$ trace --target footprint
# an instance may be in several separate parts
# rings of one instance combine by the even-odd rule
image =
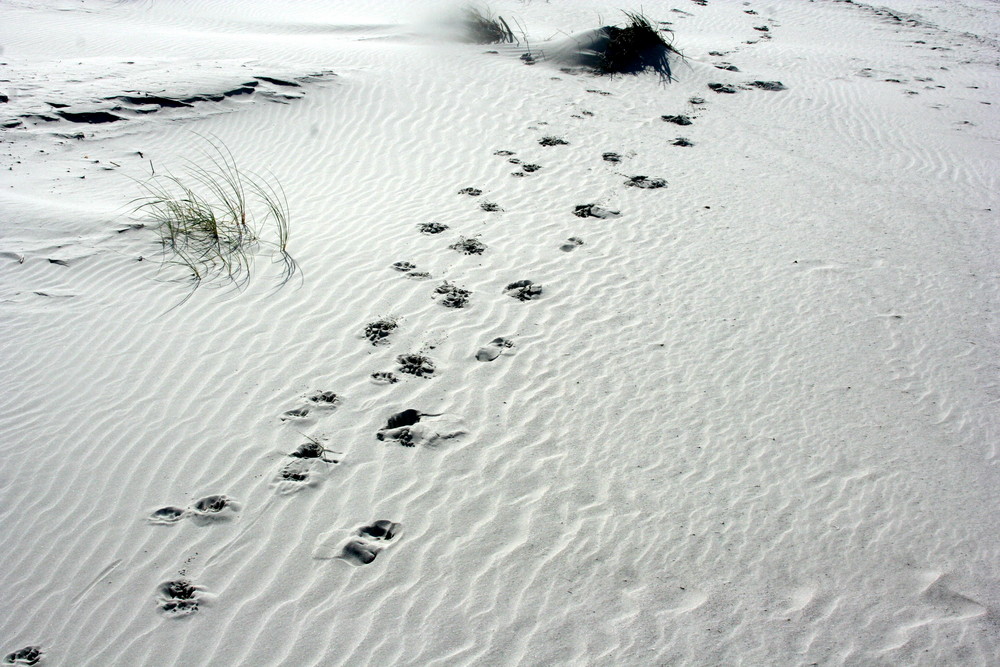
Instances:
[[[748,83],[749,85],[765,91],[783,91],[788,88],[779,81],[764,81],[759,80]]]
[[[574,215],[581,218],[594,217],[604,219],[620,216],[620,212],[616,210],[607,209],[600,207],[595,204],[582,204],[574,206]]]
[[[348,540],[341,551],[340,558],[355,566],[359,566],[369,564],[374,561],[379,553],[389,546],[398,537],[402,524],[386,520],[378,520],[355,531],[355,536]]]
[[[321,391],[305,398],[309,404],[286,411],[278,418],[282,421],[295,420],[293,421],[306,420],[313,412],[313,408],[330,410],[336,408],[340,402],[340,398],[335,392],[329,391]]]
[[[394,373],[385,371],[378,371],[371,374],[370,378],[373,383],[381,385],[394,384],[400,380],[398,378]]]
[[[379,429],[375,436],[381,441],[393,441],[405,447],[415,447],[419,445],[426,447],[433,447],[441,440],[453,439],[464,435],[466,431],[461,420],[444,413],[422,413],[413,409],[408,409],[390,416],[385,427]]]
[[[691,125],[693,121],[688,116],[684,115],[662,115],[661,120],[672,123],[677,125],[686,126]]]
[[[535,284],[529,280],[519,280],[511,283],[507,285],[503,292],[505,294],[521,301],[533,300],[542,294],[543,290],[542,286]]]
[[[286,463],[278,472],[273,481],[277,493],[282,494],[293,493],[308,487],[314,487],[321,483],[328,474],[329,466],[338,464],[341,459],[337,458],[328,458],[327,454],[338,455],[342,453],[325,448],[317,439],[305,436],[309,440],[287,455],[293,460]]]
[[[302,408],[297,408],[284,412],[280,418],[282,421],[302,419],[306,418],[310,411],[308,407],[300,407]]]
[[[338,452],[326,448],[318,441],[306,435],[308,442],[302,444],[293,452],[288,455],[291,457],[301,459],[317,459],[326,463],[330,463],[334,464],[339,463],[339,459],[328,459],[325,454],[342,454]]]
[[[43,652],[40,646],[29,646],[10,653],[3,659],[3,664],[22,665],[34,665],[39,662],[43,654]]]
[[[444,297],[438,301],[441,305],[451,308],[464,308],[467,304],[472,292],[454,285],[446,281],[434,289],[436,294]]]
[[[652,178],[642,175],[637,175],[629,178],[625,183],[626,186],[635,187],[643,189],[658,189],[667,187],[667,183],[664,179],[656,178]]]
[[[482,195],[482,190],[472,187],[467,187],[458,191],[458,194],[461,194],[475,197]]]
[[[475,238],[460,237],[457,242],[449,246],[449,248],[467,255],[481,255],[487,248],[486,244]]]
[[[159,586],[157,600],[160,610],[168,617],[177,618],[192,615],[198,611],[200,603],[202,589],[184,578],[165,582]]]
[[[431,222],[429,223],[421,223],[417,225],[418,229],[422,234],[431,235],[435,235],[443,232],[449,229],[448,225],[440,223]]]
[[[308,400],[315,404],[323,406],[331,406],[331,407],[339,405],[341,399],[335,392],[329,391],[322,391],[324,392],[319,392],[309,397]]]
[[[559,137],[553,136],[545,136],[539,139],[539,144],[547,147],[551,146],[564,145],[569,145],[569,142]]]
[[[480,207],[483,211],[490,212],[502,212],[503,210],[499,205],[493,202],[488,201],[484,201],[480,203]]]
[[[499,337],[494,339],[489,343],[478,350],[476,354],[476,360],[483,362],[489,362],[495,360],[504,352],[513,348],[515,344],[510,339]]]
[[[149,523],[163,525],[168,525],[176,523],[185,517],[185,510],[181,508],[169,506],[155,510],[148,518]]]
[[[201,525],[207,525],[214,522],[228,521],[233,518],[241,506],[226,495],[209,495],[198,500],[188,509],[188,515],[192,520]]]
[[[401,261],[399,262],[395,262],[390,266],[395,270],[401,272],[409,272],[417,268],[415,264],[409,262]]]
[[[316,458],[295,458],[280,469],[273,480],[273,484],[276,493],[283,495],[291,494],[306,488],[318,486],[327,475],[327,463],[337,463]]]
[[[606,152],[602,154],[602,159],[607,162],[616,163],[621,162],[621,155],[617,153],[613,152]]]
[[[733,94],[737,93],[737,89],[730,84],[714,83],[709,83],[708,86],[710,89],[717,93]]]
[[[393,318],[384,318],[368,323],[365,328],[364,337],[374,345],[378,345],[384,342],[398,326],[397,320]]]
[[[570,252],[574,250],[585,243],[583,240],[577,237],[570,237],[567,241],[560,246],[560,250],[564,252]]]
[[[435,366],[432,360],[419,354],[406,354],[396,357],[400,372],[418,377],[427,378],[431,377],[435,371]]]

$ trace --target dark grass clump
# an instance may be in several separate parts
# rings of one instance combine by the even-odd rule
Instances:
[[[649,70],[655,72],[665,81],[673,80],[669,57],[671,53],[680,55],[672,45],[665,40],[661,32],[642,14],[624,11],[629,24],[625,27],[605,26],[602,30],[606,36],[606,41],[597,48],[597,64],[595,69],[602,74],[636,74]]]
[[[471,5],[463,8],[463,22],[467,39],[473,43],[482,44],[515,43],[517,41],[511,29],[505,20],[500,16],[495,17],[487,11],[486,13]]]

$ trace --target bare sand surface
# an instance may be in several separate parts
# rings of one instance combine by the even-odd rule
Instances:
[[[566,56],[629,8],[602,0],[496,1],[488,8],[507,19],[519,42],[486,46],[459,41],[444,4],[372,1],[0,0],[0,655],[7,663],[74,666],[378,665],[1000,665],[998,218],[1000,207],[1000,5],[994,0],[888,0],[888,6],[833,0],[643,1],[641,11],[673,36],[672,83],[652,73],[608,78],[567,66]],[[214,143],[245,173],[284,190],[294,276],[269,245],[250,250],[240,286],[211,271],[197,287],[163,244],[148,210],[134,211],[144,182],[210,164]]]

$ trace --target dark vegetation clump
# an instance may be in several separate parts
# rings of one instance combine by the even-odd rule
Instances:
[[[489,212],[499,212],[503,210],[499,205],[493,202],[488,201],[484,201],[480,204],[480,208],[484,211]]]
[[[568,145],[569,142],[559,137],[549,136],[545,136],[540,139],[539,142],[540,145],[545,146]]]
[[[602,154],[602,159],[608,162],[617,163],[621,161],[621,157],[620,154],[612,152],[606,152]]]
[[[636,74],[648,70],[655,71],[665,82],[673,79],[668,56],[672,53],[680,55],[670,43],[666,41],[660,31],[642,13],[624,12],[628,20],[627,27],[605,26],[600,30],[607,36],[595,49],[597,55],[596,72],[603,74]]]
[[[684,137],[677,137],[673,143],[672,141],[672,145],[677,146],[685,147],[689,147],[694,145],[690,140]]]
[[[531,173],[540,170],[542,167],[536,164],[523,164],[521,169],[525,172]]]
[[[493,17],[489,12],[484,12],[473,6],[468,6],[463,9],[463,22],[468,40],[477,44],[513,43],[517,41],[507,22],[500,16]]]
[[[472,196],[478,196],[482,194],[482,190],[472,187],[467,187],[458,191],[458,194],[462,194]]]

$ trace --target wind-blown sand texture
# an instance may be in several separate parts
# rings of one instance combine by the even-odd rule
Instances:
[[[671,84],[652,73],[609,78],[566,66],[583,34],[619,20],[621,6],[603,0],[495,1],[521,42],[486,46],[457,41],[439,5],[368,0],[216,1],[7,0],[0,3],[0,471],[0,664],[85,665],[1000,665],[998,278],[1000,8],[994,0],[887,0],[889,7],[837,0],[643,1],[644,14],[674,32]],[[164,263],[156,232],[131,210],[142,179],[197,164],[208,139],[227,146],[239,167],[283,186],[291,212],[289,250],[302,271],[280,287],[281,266],[261,256],[243,292],[217,282],[192,291],[181,268]]]

